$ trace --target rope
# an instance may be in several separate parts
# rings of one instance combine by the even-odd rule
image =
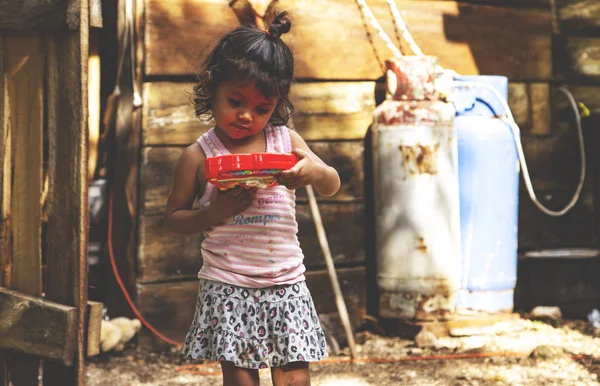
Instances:
[[[386,44],[386,45],[392,52],[396,57],[401,57],[403,56],[400,50],[395,46],[393,42],[387,34],[383,29],[366,3],[365,0],[356,0],[359,9],[367,21],[369,21],[380,37]]]
[[[424,55],[422,51],[413,38],[408,29],[403,19],[395,1],[396,0],[386,0],[392,14],[394,22],[395,28],[399,29],[402,33],[402,37],[407,41],[411,49],[415,55],[420,56]]]
[[[120,287],[127,302],[134,313],[144,326],[146,327],[160,339],[169,344],[177,346],[183,346],[183,343],[171,339],[162,334],[145,319],[137,308],[131,298],[119,274],[115,259],[112,242],[113,205],[114,194],[111,190],[109,199],[108,228],[108,244],[110,260],[113,272],[119,286]]]

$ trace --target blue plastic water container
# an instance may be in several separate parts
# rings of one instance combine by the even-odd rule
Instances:
[[[461,286],[457,299],[457,308],[493,313],[512,310],[514,305],[514,289],[516,284],[518,212],[519,166],[516,148],[510,127],[499,118],[504,112],[501,104],[490,90],[474,87],[457,89],[455,95],[456,119],[458,143],[458,162],[462,263]],[[457,81],[482,82],[491,85],[506,99],[508,91],[508,79],[501,76],[462,76]]]

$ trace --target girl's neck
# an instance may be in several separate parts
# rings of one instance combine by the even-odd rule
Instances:
[[[231,153],[245,153],[266,152],[267,148],[266,133],[264,129],[253,135],[238,139],[234,139],[230,137],[222,130],[217,126],[215,126],[215,132],[220,141],[227,149]]]

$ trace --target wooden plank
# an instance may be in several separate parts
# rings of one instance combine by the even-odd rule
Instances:
[[[591,188],[586,188],[582,193],[579,202],[563,217],[551,217],[541,212],[532,202],[526,192],[521,191],[519,198],[519,220],[518,227],[519,249],[524,250],[543,248],[578,247],[594,247],[598,241],[595,233],[593,192]],[[548,191],[536,190],[537,197],[545,206],[556,210],[564,207],[572,196],[574,188],[569,190],[554,190]]]
[[[137,286],[137,298],[140,311],[154,327],[171,339],[183,341],[193,317],[198,291],[198,280],[185,281],[151,284],[142,284]],[[365,302],[364,293],[365,272],[363,267],[337,269],[337,271],[348,310],[351,315],[360,315],[363,311]],[[306,280],[312,295],[318,313],[325,313],[336,312],[334,301],[331,296],[319,296],[331,293],[331,288],[327,274],[325,270],[306,272]],[[143,350],[161,350],[168,346],[146,330],[141,330],[138,339],[138,347]]]
[[[365,235],[367,231],[365,227],[364,206],[362,202],[352,203],[320,203],[319,207],[335,264],[352,264],[363,263],[365,259]],[[298,237],[305,256],[305,265],[310,268],[322,268],[324,264],[324,257],[316,235],[314,220],[311,215],[308,204],[297,204],[296,212],[299,229]]]
[[[0,76],[0,286],[8,287],[9,285],[11,258],[12,254],[11,249],[11,243],[12,241],[10,221],[11,198],[12,164],[11,137],[8,122],[7,90],[4,76]],[[0,33],[0,73],[4,74],[4,36]]]
[[[137,283],[150,283],[158,281],[195,278],[202,265],[201,244],[204,237],[200,234],[184,236],[171,233],[165,228],[163,215],[155,216],[140,216],[139,221],[140,231],[138,253],[138,266]]]
[[[567,81],[578,80],[596,81],[600,80],[600,37],[571,37],[561,36],[556,38],[555,48],[553,52],[554,58],[553,62],[559,79]]]
[[[364,196],[364,161],[363,157],[364,149],[364,143],[361,139],[360,141],[326,142],[309,142],[308,144],[312,151],[329,165],[335,168],[340,176],[341,184],[340,190],[335,195],[328,197],[317,196],[318,201],[330,201],[343,202],[362,200]],[[308,198],[305,189],[298,189],[296,192],[298,201],[307,202]]]
[[[363,139],[371,122],[375,103],[376,87],[381,84],[372,82],[312,82],[295,84],[292,89],[292,101],[296,108],[293,126],[306,140],[341,139]],[[205,123],[195,118],[193,107],[190,101],[191,86],[182,83],[162,82],[144,84],[143,141],[145,145],[186,145],[192,143],[203,133],[213,126],[213,122]],[[532,83],[509,82],[509,104],[517,122],[524,133],[539,135],[548,134],[549,120],[549,83],[536,82]]]
[[[352,201],[361,200],[363,196],[363,141],[353,141],[351,142],[310,142],[309,145],[318,156],[338,170],[342,183],[340,190],[336,195],[329,197],[318,197],[319,201]],[[163,214],[166,201],[171,188],[175,165],[183,148],[173,147],[152,147],[143,149],[142,172],[142,185],[143,215]],[[306,201],[306,193],[302,189],[297,191],[299,201]]]
[[[577,137],[574,126],[570,131],[566,131],[560,134],[542,137],[522,136],[522,143],[530,175],[533,185],[536,190],[574,190],[579,180],[580,164],[579,146]],[[521,185],[522,191],[525,185]]]
[[[90,0],[89,9],[89,19],[90,27],[101,28],[103,27],[102,3],[102,0]]]
[[[88,183],[87,178],[88,146],[87,75],[89,31],[87,1],[79,1],[72,11],[79,16],[78,31],[63,30],[54,34],[47,42],[47,65],[46,69],[47,87],[48,132],[54,137],[51,141],[54,154],[49,156],[55,160],[53,175],[54,187],[48,214],[46,261],[46,291],[46,299],[77,308],[76,329],[71,344],[75,346],[73,364],[70,368],[50,362],[44,364],[43,385],[84,385],[86,377],[85,370],[85,332],[87,301]]]
[[[201,258],[200,247],[203,238],[201,234],[190,236],[180,236],[172,234],[165,229],[163,216],[140,216],[140,243],[138,257],[138,283],[148,283],[195,278],[201,266]],[[335,264],[359,264],[365,261],[365,247],[364,208],[362,202],[349,203],[321,204],[320,208]],[[298,204],[296,209],[299,226],[299,240],[305,256],[304,264],[310,268],[323,268],[324,264],[322,252],[316,236],[315,228],[308,204]]]
[[[13,269],[11,277],[11,288],[32,295],[40,295],[42,290],[41,275],[41,209],[40,200],[42,189],[41,185],[43,164],[42,158],[43,130],[44,57],[40,37],[7,37],[5,43],[5,51],[8,61],[12,64],[7,81],[8,91],[8,101],[10,112],[10,130],[13,135],[15,159],[14,166],[17,173],[13,174],[12,204],[13,248]]]
[[[551,75],[551,18],[549,9],[499,7],[495,6],[462,3],[453,1],[396,1],[412,34],[424,52],[438,56],[442,66],[453,69],[462,74],[502,74],[514,79],[549,79]],[[291,12],[294,22],[291,32],[283,38],[296,54],[296,78],[311,79],[378,79],[382,73],[366,33],[357,5],[351,0],[309,0],[303,1],[281,0],[278,6]],[[238,25],[236,16],[226,3],[207,0],[176,0],[169,2],[157,0],[146,0],[147,26],[145,43],[146,53],[146,75],[180,75],[196,73],[198,54],[205,55],[220,36]],[[384,0],[372,0],[369,5],[388,33],[393,37],[394,31],[388,8]],[[380,56],[384,58],[391,54],[376,36],[374,40]]]
[[[523,135],[546,135],[550,133],[550,105],[549,107],[550,89],[549,84],[540,82],[528,83],[510,82],[508,92],[508,103],[512,113]]]
[[[10,263],[11,263],[9,210],[10,206],[10,172],[12,168],[10,160],[12,159],[9,145],[11,141],[9,134],[7,119],[7,113],[5,104],[6,100],[5,95],[6,90],[5,77],[0,75],[0,287],[9,287]],[[8,386],[8,371],[6,359],[6,355],[0,353],[0,386]],[[0,32],[0,74],[4,74],[4,35]]]
[[[77,312],[76,308],[63,305],[45,300],[41,298],[24,294],[19,292],[0,287],[0,349],[29,354],[44,358],[57,360],[68,366],[72,364],[75,347],[71,343],[77,327]],[[37,385],[37,375],[31,367],[29,371],[34,373]]]
[[[555,305],[560,307],[566,317],[586,318],[591,309],[595,308],[600,302],[600,282],[596,276],[600,270],[600,258],[577,259],[556,257],[558,258],[523,258],[518,261],[518,279],[515,291],[515,300],[518,307],[525,310],[529,310],[538,305]],[[582,309],[583,304],[590,308]]]
[[[292,127],[299,132],[305,140],[338,139],[362,139],[372,121],[375,105],[375,98],[376,84],[372,82],[319,82],[315,83],[298,83],[294,85],[291,95],[291,100],[296,109]]]
[[[86,309],[86,356],[93,356],[99,354],[101,350],[101,324],[103,317],[104,304],[99,302],[92,301],[88,301]]]
[[[12,289],[34,296],[40,296],[42,291],[41,274],[41,209],[40,200],[42,189],[41,185],[43,165],[42,155],[44,111],[42,102],[44,87],[44,53],[40,37],[33,35],[27,36],[6,36],[4,44],[4,52],[7,65],[6,73],[8,110],[15,170],[12,174],[11,210],[12,240],[12,262],[10,284]],[[37,357],[15,353],[8,363],[8,371],[11,382],[17,384],[34,384],[37,380],[37,372],[32,370],[39,368],[41,362]]]
[[[25,30],[54,30],[59,28],[65,24],[67,20],[67,12],[69,0],[26,0],[22,1],[0,0],[0,29]]]
[[[316,83],[297,83],[292,86],[291,99],[296,109],[293,126],[306,140],[339,139],[362,139],[371,122],[375,104],[375,82],[318,82]],[[202,134],[214,125],[214,121],[206,122],[197,119],[194,114],[194,109],[190,99],[191,85],[187,84],[166,82],[144,83],[143,140],[144,145],[186,145],[192,143]]]
[[[578,34],[598,34],[600,31],[600,4],[595,0],[556,0],[556,10],[558,17],[558,22],[560,33],[571,35]]]

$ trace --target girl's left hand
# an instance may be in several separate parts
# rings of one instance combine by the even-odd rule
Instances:
[[[300,159],[295,166],[288,170],[282,172],[278,175],[277,179],[280,184],[291,190],[297,189],[297,188],[313,184],[320,178],[323,166],[314,161],[308,153],[301,149],[296,148],[291,151]]]

